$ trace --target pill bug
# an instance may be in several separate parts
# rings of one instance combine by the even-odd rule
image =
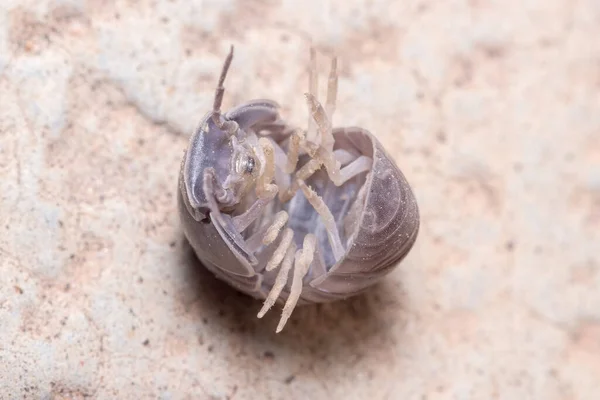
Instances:
[[[378,140],[368,131],[358,127],[334,128],[331,122],[335,109],[338,83],[337,58],[333,56],[327,84],[327,98],[324,106],[317,100],[318,82],[315,48],[310,47],[309,90],[305,95],[309,114],[307,129],[296,128],[280,117],[278,104],[270,100],[252,100],[223,113],[220,109],[225,89],[223,85],[233,58],[232,46],[220,73],[212,110],[204,116],[192,137],[181,164],[178,188],[178,207],[184,233],[202,264],[218,277],[245,294],[265,301],[258,314],[259,319],[275,304],[283,304],[282,314],[275,332],[281,332],[296,305],[343,299],[361,293],[391,271],[410,252],[419,232],[419,212],[415,197],[403,174]]]

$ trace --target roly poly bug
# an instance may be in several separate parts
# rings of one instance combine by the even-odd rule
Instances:
[[[419,212],[415,197],[405,177],[374,136],[366,130],[358,127],[333,128],[331,123],[337,96],[337,58],[332,59],[325,107],[315,98],[318,88],[315,49],[310,50],[309,93],[305,94],[309,110],[309,122],[306,130],[295,128],[280,118],[277,104],[269,100],[254,100],[222,113],[220,109],[224,92],[223,84],[233,57],[233,46],[221,71],[212,110],[206,114],[190,141],[181,165],[178,192],[178,207],[185,235],[203,265],[217,276],[242,292],[265,301],[257,316],[261,318],[275,303],[284,303],[282,315],[276,331],[281,332],[296,305],[342,299],[364,291],[393,269],[410,252],[419,232]]]

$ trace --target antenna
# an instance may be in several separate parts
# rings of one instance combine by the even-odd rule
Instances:
[[[223,85],[233,58],[234,48],[232,44],[229,53],[223,65],[218,83],[215,93],[214,101],[213,106],[213,120],[216,125],[220,128],[222,128],[222,125],[220,121],[221,109],[222,102],[225,89]]]

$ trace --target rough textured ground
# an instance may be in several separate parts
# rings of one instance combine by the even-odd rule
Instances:
[[[600,31],[600,4],[597,0],[457,1],[307,1],[279,0],[197,1],[1,0],[0,25],[0,399],[116,399],[594,399],[600,398]],[[305,117],[306,61],[310,37],[326,55],[334,49],[340,56],[342,75],[336,124],[360,124],[372,130],[396,159],[414,187],[422,212],[422,230],[416,247],[407,260],[377,288],[348,302],[298,309],[284,333],[274,335],[277,313],[261,321],[254,317],[261,305],[233,291],[199,268],[181,235],[174,196],[180,159],[190,133],[210,105],[216,75],[231,42],[238,48],[227,85],[226,106],[255,97],[271,97],[282,104],[284,114],[301,124]]]

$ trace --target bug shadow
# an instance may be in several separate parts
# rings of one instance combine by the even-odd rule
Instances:
[[[391,336],[389,307],[402,307],[402,302],[398,303],[399,291],[383,283],[375,286],[365,293],[345,300],[322,304],[305,305],[296,308],[283,331],[277,334],[275,330],[281,314],[281,306],[273,307],[265,317],[258,319],[256,315],[263,303],[237,291],[217,278],[202,265],[187,242],[183,240],[182,251],[182,266],[188,291],[194,295],[193,307],[188,307],[188,312],[192,313],[218,335],[224,331],[255,347],[253,351],[262,352],[267,356],[273,351],[290,354],[307,353],[315,360],[331,359],[331,354],[338,358],[360,358],[371,351],[373,342],[380,344],[393,340]]]

